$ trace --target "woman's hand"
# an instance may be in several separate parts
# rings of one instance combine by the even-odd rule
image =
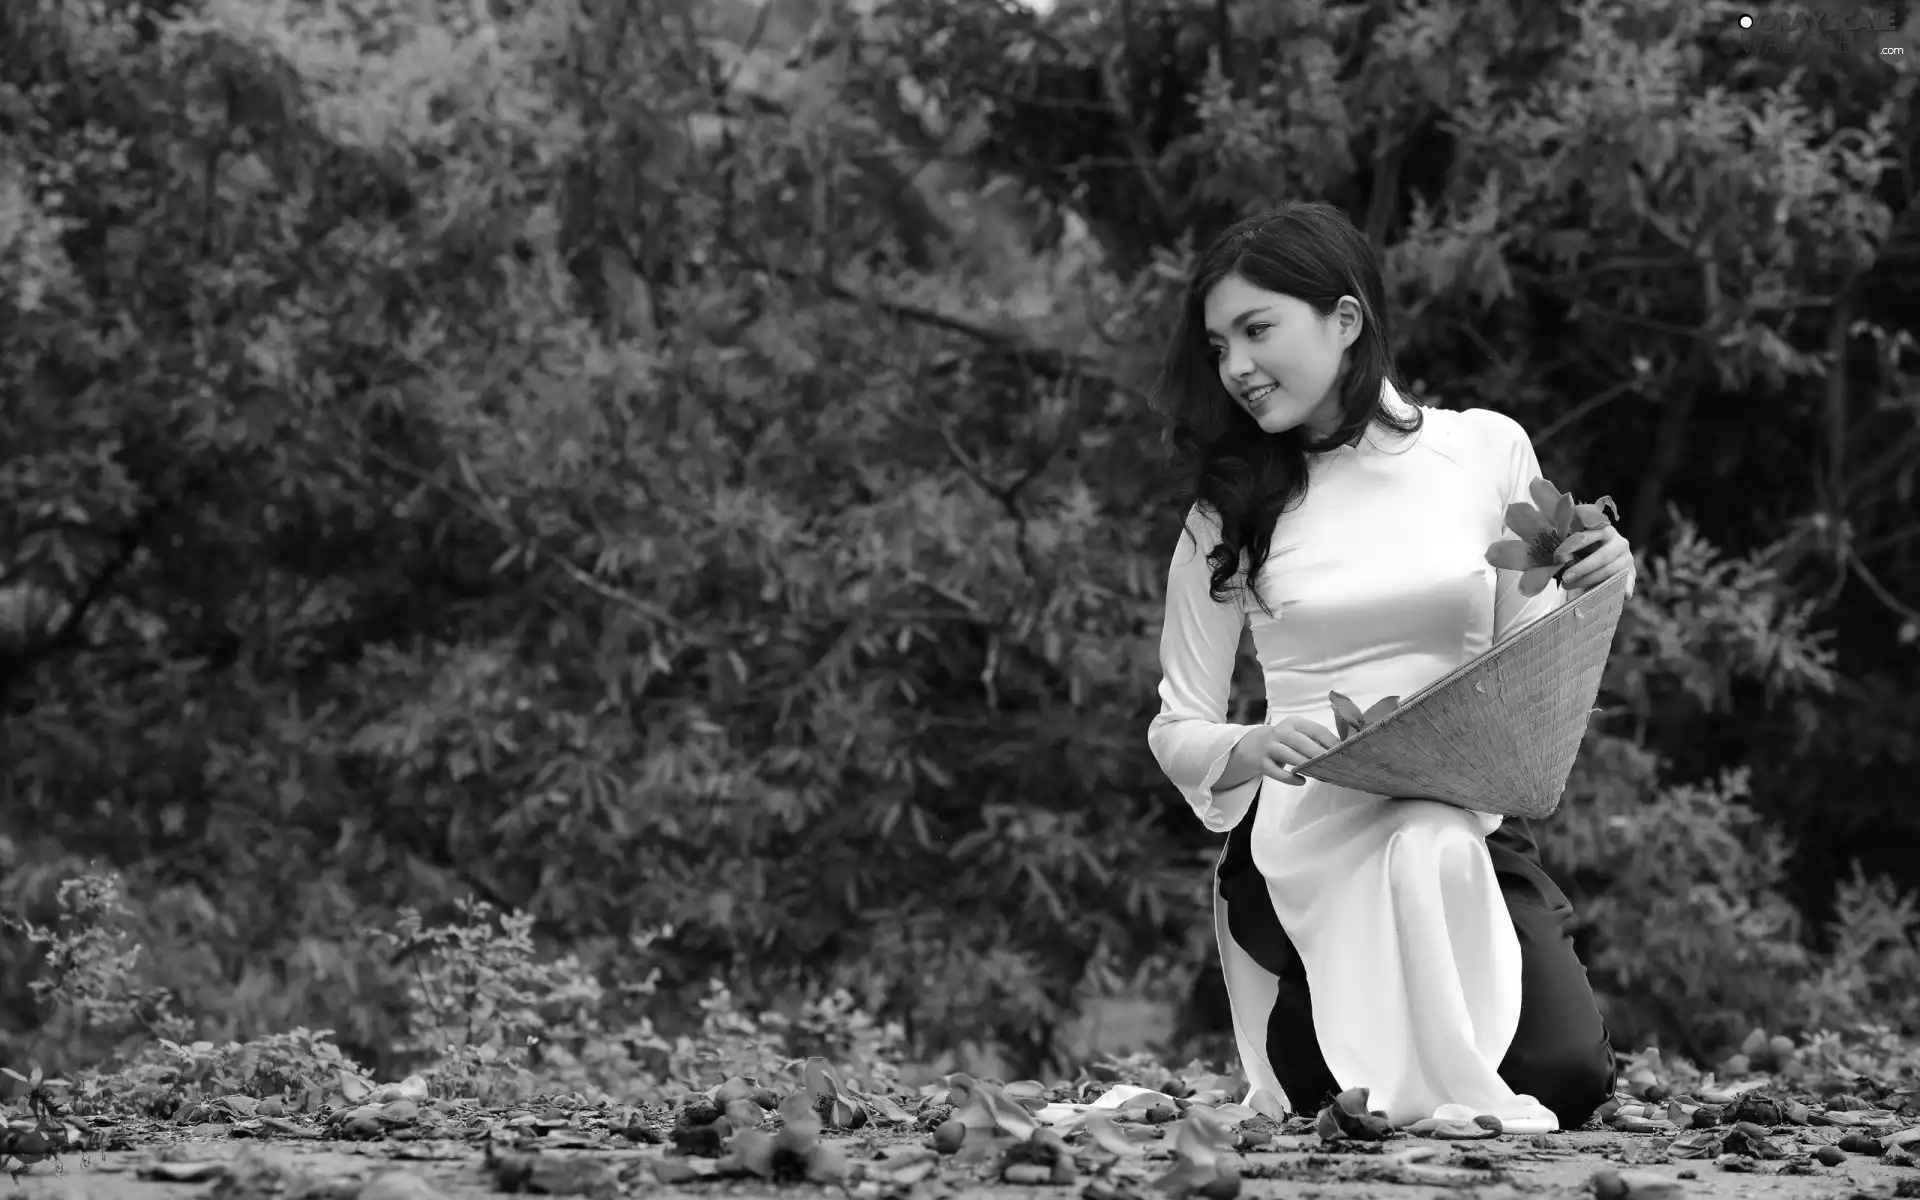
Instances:
[[[1230,753],[1228,765],[1223,777],[1246,778],[1261,774],[1290,785],[1300,786],[1306,780],[1292,772],[1292,768],[1339,744],[1339,737],[1318,723],[1299,716],[1290,716],[1274,724],[1260,726],[1244,735]]]
[[[1580,556],[1560,577],[1560,582],[1570,595],[1591,589],[1624,572],[1632,574],[1636,569],[1631,546],[1613,525],[1603,525],[1599,528],[1572,533],[1562,542],[1556,556],[1564,562]],[[1634,579],[1628,578],[1628,595],[1632,594]]]

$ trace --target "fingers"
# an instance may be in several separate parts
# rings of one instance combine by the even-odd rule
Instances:
[[[1326,726],[1303,717],[1290,717],[1280,724],[1266,728],[1260,767],[1264,775],[1295,787],[1304,784],[1305,778],[1295,773],[1292,769],[1339,745],[1342,739]]]
[[[1291,768],[1306,760],[1307,756],[1301,755],[1290,747],[1276,743],[1270,747],[1262,763],[1263,773],[1279,782],[1294,786],[1304,785],[1305,779],[1293,772]]]
[[[1303,718],[1296,718],[1293,723],[1294,729],[1317,745],[1313,753],[1334,748],[1341,740],[1335,732],[1316,722]]]
[[[1334,733],[1318,723],[1296,717],[1269,729],[1269,741],[1264,758],[1266,774],[1282,782],[1294,785],[1302,784],[1305,780],[1290,769],[1309,761],[1341,741]]]
[[[1607,542],[1570,567],[1561,578],[1562,586],[1570,590],[1586,590],[1631,567],[1632,558],[1624,540]]]
[[[1598,529],[1575,532],[1562,541],[1555,554],[1555,558],[1561,562],[1568,562],[1597,546],[1601,546],[1618,537],[1617,531],[1610,526],[1604,526]]]

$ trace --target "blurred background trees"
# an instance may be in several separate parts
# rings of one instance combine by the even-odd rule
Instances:
[[[1426,403],[1507,411],[1531,430],[1550,478],[1584,496],[1613,493],[1648,564],[1563,812],[1543,828],[1619,1041],[1713,1056],[1749,1029],[1920,1027],[1920,809],[1912,804],[1920,713],[1920,391],[1915,69],[1855,44],[1749,45],[1722,2],[1063,0],[1043,13],[999,0],[285,0],[19,0],[0,12],[0,912],[48,922],[60,881],[91,863],[120,870],[142,986],[169,988],[204,1037],[323,1025],[369,1060],[397,1054],[409,1015],[405,966],[382,937],[405,905],[446,913],[464,896],[531,913],[536,934],[620,984],[660,971],[654,1019],[670,1025],[720,975],[750,1004],[788,1007],[836,986],[901,1021],[924,1053],[973,1042],[1039,1071],[1091,996],[1140,995],[1180,1002],[1190,1046],[1225,1045],[1205,904],[1215,840],[1194,823],[1147,753],[1162,581],[1178,524],[1146,389],[1193,245],[1241,213],[1292,196],[1340,203],[1391,265],[1403,366]],[[26,983],[45,966],[18,927],[0,937],[0,1039],[53,1055],[97,1053],[103,1033],[48,1022]]]

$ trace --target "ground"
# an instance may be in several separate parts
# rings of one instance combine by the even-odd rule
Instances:
[[[659,1200],[839,1197],[907,1197],[931,1200],[1081,1199],[1089,1176],[1070,1186],[1018,1186],[978,1181],[985,1164],[971,1171],[945,1163],[933,1177],[910,1187],[857,1182],[826,1186],[715,1179],[681,1187],[658,1183],[651,1166],[667,1154],[661,1146],[533,1149],[536,1143],[576,1141],[563,1130],[553,1139],[529,1139],[490,1156],[486,1146],[469,1138],[358,1141],[238,1137],[226,1126],[167,1131],[141,1148],[64,1156],[57,1174],[52,1161],[39,1163],[12,1185],[0,1177],[0,1200],[165,1200],[196,1195],[221,1200],[274,1196],[282,1200],[433,1200],[436,1193],[456,1200],[496,1193],[516,1174],[523,1190],[583,1191],[603,1197],[642,1195]],[[1639,1184],[1627,1197],[1673,1195],[1700,1199],[1920,1196],[1920,1169],[1853,1154],[1835,1169],[1800,1161],[1802,1174],[1746,1173],[1725,1169],[1713,1160],[1663,1161],[1670,1134],[1579,1133],[1452,1143],[1398,1137],[1374,1149],[1330,1153],[1314,1135],[1279,1137],[1270,1151],[1240,1155],[1241,1198],[1285,1197],[1501,1200],[1505,1197],[1570,1197],[1590,1194],[1595,1172],[1611,1168]],[[1838,1140],[1839,1129],[1812,1127],[1782,1136],[1802,1150]],[[411,1174],[365,1189],[367,1181],[392,1170]],[[856,1164],[866,1152],[862,1141],[846,1142]],[[1653,1180],[1677,1181],[1678,1191],[1646,1186]],[[184,1178],[176,1183],[153,1178],[167,1170]],[[1781,1165],[1746,1159],[1764,1172]],[[527,1176],[529,1149],[538,1168]]]

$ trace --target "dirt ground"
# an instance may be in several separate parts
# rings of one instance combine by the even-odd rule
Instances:
[[[1241,1156],[1242,1198],[1294,1197],[1480,1200],[1591,1195],[1595,1172],[1610,1168],[1635,1185],[1626,1198],[1679,1196],[1715,1200],[1789,1198],[1920,1197],[1920,1170],[1855,1155],[1833,1169],[1799,1160],[1798,1168],[1743,1160],[1753,1171],[1729,1170],[1712,1160],[1670,1161],[1660,1134],[1580,1133],[1443,1143],[1402,1137],[1366,1151],[1331,1152],[1314,1137],[1281,1137],[1270,1150]],[[177,1136],[154,1148],[65,1157],[59,1170],[43,1161],[14,1183],[0,1176],[0,1200],[171,1200],[195,1195],[220,1200],[408,1200],[463,1199],[501,1192],[503,1183],[482,1149],[464,1141],[368,1142],[256,1140],[210,1135]],[[824,1195],[885,1200],[1008,1200],[1011,1196],[1080,1200],[1087,1176],[1073,1186],[988,1184],[951,1165],[910,1188],[861,1181],[827,1187],[718,1180],[669,1187],[656,1181],[649,1163],[664,1154],[659,1146],[633,1149],[540,1149],[533,1154],[549,1171],[524,1187],[554,1194],[585,1193],[600,1197],[645,1196],[668,1200],[761,1197],[800,1200]],[[1839,1129],[1802,1130],[1802,1150],[1838,1140]],[[189,1177],[179,1183],[154,1179],[156,1169]],[[388,1177],[370,1188],[367,1182],[394,1170],[413,1178]],[[863,1154],[855,1142],[850,1157],[858,1163]]]

